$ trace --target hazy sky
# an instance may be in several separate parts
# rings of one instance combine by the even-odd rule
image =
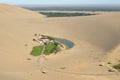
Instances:
[[[56,4],[76,4],[74,5],[79,4],[120,4],[120,0],[0,0],[0,3],[15,4],[49,4],[47,5]]]

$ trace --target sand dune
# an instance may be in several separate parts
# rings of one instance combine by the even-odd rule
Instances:
[[[7,5],[5,4],[0,4],[0,38],[1,36],[0,43],[0,80],[54,80],[106,80],[119,80],[120,78],[119,76],[116,76],[116,73],[109,73],[108,70],[109,69],[106,65],[106,64],[102,67],[99,66],[100,63],[104,63],[107,61],[115,61],[119,60],[119,55],[120,47],[119,49],[120,39],[120,13],[118,12],[99,12],[99,15],[89,16],[76,17],[52,18],[47,18],[43,15],[31,11],[16,7]],[[34,38],[34,33],[37,33],[44,34],[61,38],[65,38],[70,40],[74,42],[75,46],[71,49],[69,50],[63,51],[55,55],[46,56],[46,59],[42,58],[41,63],[37,63],[36,61],[38,57],[34,57],[30,55],[33,46],[37,45],[39,45],[31,40]],[[46,74],[42,74],[41,72],[41,68],[49,73]],[[67,67],[64,70],[60,69],[62,67]],[[31,58],[31,60],[27,60],[27,58]],[[27,46],[24,45],[27,44]]]

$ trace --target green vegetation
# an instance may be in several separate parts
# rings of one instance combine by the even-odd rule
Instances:
[[[118,65],[114,65],[113,68],[118,69],[116,70],[120,71],[120,64],[116,64]]]
[[[65,13],[53,12],[38,12],[40,13],[47,16],[48,17],[65,17],[78,16],[87,16],[94,15],[96,14],[86,13]]]
[[[47,55],[52,54],[50,53],[56,52],[57,48],[57,45],[54,43],[50,44],[45,45],[45,49],[44,54]],[[37,46],[33,47],[33,50],[31,51],[31,55],[36,56],[42,55],[41,54],[41,53],[43,49],[43,45],[39,45],[41,46]]]
[[[53,42],[53,44],[49,44],[45,46],[45,50],[44,54],[47,55],[51,54],[51,53],[55,52],[56,48],[57,50],[57,44],[56,46]]]
[[[50,36],[47,36],[49,40],[55,40],[55,38]]]
[[[43,46],[41,45],[42,46],[37,46],[33,47],[33,49],[31,53],[31,55],[36,56],[37,56],[41,55],[42,49],[43,51]]]

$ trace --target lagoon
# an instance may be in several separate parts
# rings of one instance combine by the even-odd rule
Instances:
[[[71,41],[64,39],[56,39],[57,41],[65,45],[69,48],[72,48],[74,45],[75,44]]]

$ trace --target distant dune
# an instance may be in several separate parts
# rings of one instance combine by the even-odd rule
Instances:
[[[34,17],[38,17],[39,18],[46,17],[42,15],[40,16],[41,15],[34,12],[24,9],[14,6],[10,6],[6,4],[0,4],[0,15],[3,16],[7,16],[7,14],[10,18],[10,16],[13,17],[13,15],[19,17],[31,17],[29,16],[33,17],[31,15],[34,15]],[[32,14],[30,14],[30,13],[31,13]]]
[[[0,80],[119,80],[120,76],[116,77],[116,73],[112,73],[108,72],[109,68],[106,64],[105,63],[109,61],[116,62],[119,60],[120,52],[120,12],[99,12],[98,11],[99,15],[88,16],[72,17],[46,18],[46,16],[24,9],[17,7],[4,4],[0,4],[0,38],[1,36],[0,43]],[[38,63],[35,61],[39,58],[38,57],[34,57],[30,55],[30,53],[33,47],[34,46],[39,45],[31,40],[34,38],[34,33],[46,34],[44,35],[54,36],[60,38],[64,38],[72,41],[76,44],[75,45],[72,49],[64,51],[61,52],[55,55],[46,56],[44,60],[44,58]],[[40,70],[44,70],[48,72],[47,74],[43,74]],[[102,63],[103,63],[105,64],[101,67],[98,65]],[[32,60],[28,60],[29,57]]]

